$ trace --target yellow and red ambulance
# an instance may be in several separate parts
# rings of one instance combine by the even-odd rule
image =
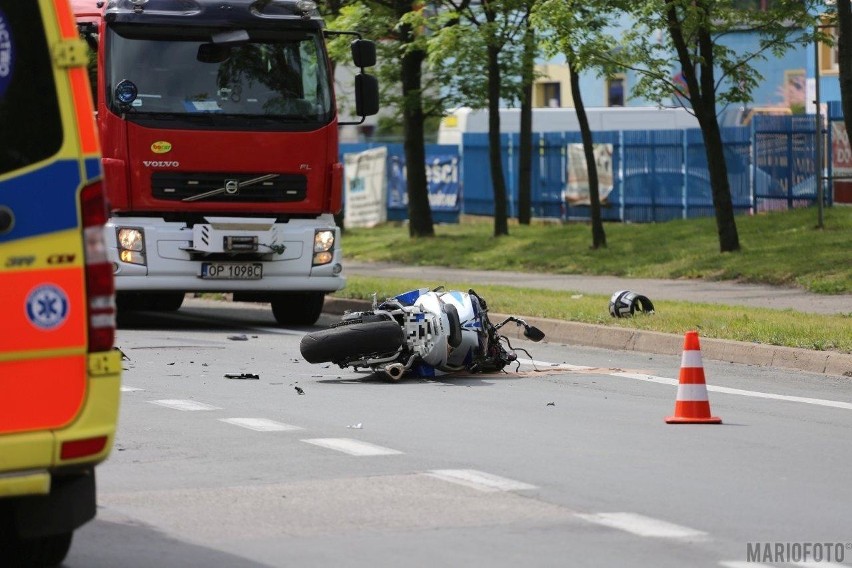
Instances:
[[[107,212],[101,180],[100,154],[87,71],[88,51],[78,32],[67,0],[0,0],[0,312],[3,324],[0,328],[0,566],[49,566],[59,564],[67,554],[74,530],[95,516],[95,466],[107,457],[113,445],[120,397],[121,355],[114,347],[115,305],[112,266],[108,263],[102,234]]]

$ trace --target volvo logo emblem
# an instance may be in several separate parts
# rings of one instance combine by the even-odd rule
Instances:
[[[233,179],[224,180],[226,181],[224,187],[227,194],[232,195],[237,194],[239,190],[240,184],[238,180]]]

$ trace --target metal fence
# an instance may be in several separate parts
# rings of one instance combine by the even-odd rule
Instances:
[[[650,222],[714,215],[705,148],[700,129],[639,131],[595,132],[592,139],[596,145],[605,145],[602,181],[602,215],[605,220],[637,222]],[[800,116],[756,116],[749,126],[721,129],[735,213],[749,213],[813,205],[817,198],[817,178],[815,121],[812,115]],[[590,216],[590,206],[566,199],[572,153],[569,145],[581,143],[579,131],[555,133],[534,133],[531,194],[532,216],[542,218],[582,219]],[[476,215],[493,215],[493,193],[490,170],[487,133],[465,133],[460,149],[461,213]],[[519,135],[505,132],[501,137],[503,167],[507,189],[508,215],[517,217],[518,199]],[[828,115],[830,121],[842,120],[839,104],[831,103]],[[397,160],[402,156],[401,144],[387,144],[390,156]],[[365,145],[341,144],[341,153],[369,147]],[[827,128],[826,152],[832,148],[830,137],[832,129]],[[447,152],[448,146],[434,146],[432,151]],[[831,191],[826,191],[825,202],[831,204]],[[831,176],[831,162],[829,158],[826,175]]]

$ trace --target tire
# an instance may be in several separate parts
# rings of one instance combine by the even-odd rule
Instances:
[[[14,536],[10,537],[6,543],[4,556],[10,567],[23,568],[45,568],[59,566],[67,556],[72,540],[73,532],[69,531],[64,533],[36,538],[25,539]]]
[[[397,322],[384,320],[376,322],[358,323],[337,327],[306,334],[302,339],[300,345],[301,354],[309,363],[340,362],[355,358],[361,358],[373,354],[393,353],[404,344],[404,332]]]
[[[272,312],[277,322],[281,325],[313,325],[318,320],[323,308],[325,293],[321,292],[310,292],[306,293],[286,293],[276,294],[271,300]]]

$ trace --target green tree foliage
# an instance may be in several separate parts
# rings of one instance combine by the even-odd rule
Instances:
[[[607,53],[617,43],[612,34],[612,24],[619,12],[619,6],[611,0],[540,0],[533,13],[533,21],[540,30],[544,52],[551,57],[560,54],[564,55],[569,67],[572,95],[579,122],[587,168],[592,226],[592,249],[606,247],[606,237],[602,220],[598,177],[591,132],[579,86],[579,72],[592,71],[603,77],[613,71],[612,66],[607,60],[600,57],[600,53]]]
[[[740,0],[650,0],[627,6],[635,24],[623,36],[623,49],[608,56],[610,62],[641,72],[641,77],[632,94],[661,102],[675,96],[695,114],[701,128],[705,146],[721,253],[740,250],[721,132],[715,112],[720,105],[750,102],[752,91],[764,79],[754,65],[771,57],[780,57],[792,47],[813,42],[816,7],[815,0],[772,0],[765,11]],[[754,49],[733,49],[728,41],[731,35],[742,30],[758,33],[759,39]]]
[[[338,15],[330,24],[329,28],[345,30],[358,30],[370,39],[379,40],[378,49],[379,66],[377,72],[381,87],[381,97],[385,111],[402,123],[406,167],[409,225],[410,237],[434,237],[434,229],[429,202],[425,163],[424,121],[438,107],[428,85],[424,86],[423,65],[426,58],[426,45],[425,32],[428,28],[428,19],[421,6],[409,0],[366,0],[362,2],[342,2]],[[348,41],[334,40],[330,49],[331,57],[337,62],[347,60]]]
[[[489,163],[494,200],[494,237],[508,235],[508,222],[506,184],[502,164],[500,117],[499,110],[504,99],[515,101],[521,96],[524,37],[529,2],[521,0],[483,0],[475,3],[470,0],[440,0],[444,10],[442,17],[444,24],[430,40],[430,61],[436,76],[443,78],[445,101],[477,108],[488,108]]]

